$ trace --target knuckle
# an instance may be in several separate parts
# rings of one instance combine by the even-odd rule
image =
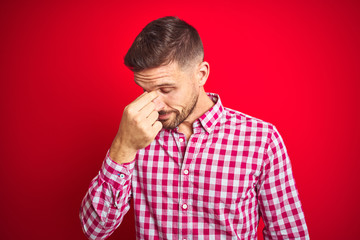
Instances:
[[[124,109],[124,112],[128,114],[132,114],[133,113],[133,109],[132,109],[131,105],[127,105]]]
[[[139,124],[141,121],[141,119],[139,115],[138,115],[134,117],[133,116],[133,121],[137,124]]]
[[[140,127],[140,128],[143,132],[145,137],[147,134],[147,130],[148,130],[146,125],[145,124],[141,124]]]
[[[147,142],[151,141],[152,140],[152,136],[149,134],[145,134],[144,136],[144,140]]]

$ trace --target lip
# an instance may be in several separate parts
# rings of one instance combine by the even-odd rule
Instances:
[[[161,120],[165,120],[169,118],[171,114],[171,113],[171,112],[164,115],[159,115],[158,119]]]

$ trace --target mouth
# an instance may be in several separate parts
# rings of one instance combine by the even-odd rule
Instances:
[[[159,117],[157,118],[161,121],[164,121],[168,119],[170,116],[172,112],[166,112],[164,113],[159,113]]]

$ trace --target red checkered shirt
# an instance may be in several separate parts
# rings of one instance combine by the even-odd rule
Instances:
[[[230,109],[223,107],[218,95],[208,93],[216,104],[193,124],[193,133],[187,142],[184,134],[180,133],[177,128],[172,130],[161,130],[153,142],[147,147],[138,151],[134,161],[124,164],[118,164],[111,159],[108,151],[99,174],[92,180],[88,191],[82,202],[80,216],[84,232],[91,239],[105,239],[119,226],[130,207],[129,200],[133,198],[136,221],[136,234],[139,239],[257,239],[257,226],[261,215],[265,225],[263,232],[265,239],[310,239],[294,180],[288,155],[283,141],[276,128],[271,124]]]

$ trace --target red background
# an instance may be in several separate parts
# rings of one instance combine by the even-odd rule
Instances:
[[[1,220],[0,229],[1,239],[85,239],[81,229],[78,214],[80,203],[91,180],[96,174],[117,130],[123,108],[142,92],[134,83],[132,73],[123,66],[123,58],[135,37],[148,22],[162,16],[175,15],[187,21],[198,29],[205,47],[205,59],[210,63],[211,73],[206,86],[207,91],[219,93],[224,105],[275,124],[282,135],[287,146],[310,234],[312,239],[353,239],[358,236],[359,196],[359,98],[360,14],[358,1],[193,1],[72,1],[68,3],[61,1],[14,1],[2,2],[0,7],[1,45],[0,86],[1,114],[0,175],[1,193],[0,204]],[[124,222],[110,239],[134,239],[133,211],[129,211]]]

